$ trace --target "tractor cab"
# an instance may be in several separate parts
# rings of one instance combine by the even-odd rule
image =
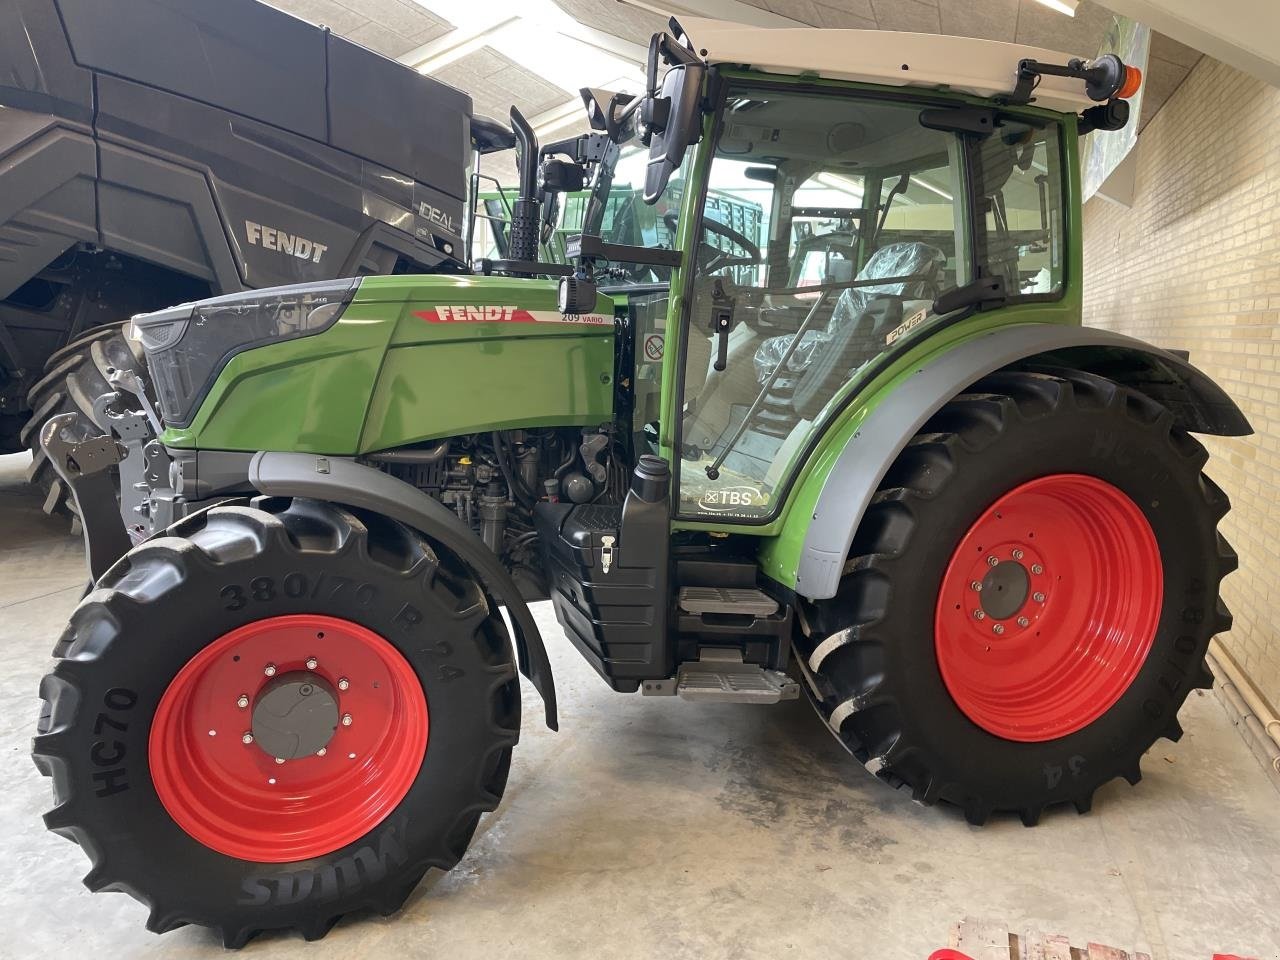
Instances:
[[[636,362],[628,406],[635,450],[661,455],[673,465],[673,516],[678,526],[723,522],[762,534],[775,530],[801,466],[848,400],[935,333],[999,306],[1050,322],[1078,322],[1081,265],[1069,235],[1069,212],[1079,203],[1076,141],[1081,132],[1123,125],[1135,73],[1112,57],[1054,67],[1051,53],[959,38],[901,37],[909,62],[882,50],[882,38],[856,31],[763,31],[695,20],[699,54],[682,25],[672,20],[670,33],[653,38],[647,95],[638,98],[583,90],[594,133],[537,148],[543,171],[524,188],[525,216],[541,205],[544,226],[557,208],[556,182],[591,187],[573,198],[581,231],[560,245],[561,309],[568,315],[592,309],[598,288],[627,304],[626,352]],[[622,189],[660,212],[661,238],[638,244],[605,225],[636,220],[619,218],[616,168],[623,149],[649,148],[644,187]],[[510,253],[486,268],[509,272],[538,269],[533,245]],[[968,64],[965,83],[945,82],[935,63],[944,55]]]

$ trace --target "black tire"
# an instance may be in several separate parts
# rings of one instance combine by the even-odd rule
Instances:
[[[53,780],[55,808],[44,818],[49,829],[80,844],[93,863],[84,883],[92,890],[125,891],[151,908],[147,928],[160,933],[188,923],[210,926],[233,948],[264,930],[296,928],[308,939],[322,937],[343,914],[367,908],[385,914],[397,911],[430,866],[449,870],[464,854],[482,813],[496,808],[504,790],[520,720],[519,687],[509,634],[498,609],[468,570],[416,532],[378,515],[359,514],[313,500],[263,500],[257,506],[221,505],[188,518],[123,557],[76,610],[54,653],[61,659],[41,683],[42,710],[33,752],[38,769]],[[299,613],[339,616],[375,632],[399,650],[422,685],[432,718],[422,765],[400,804],[363,836],[333,852],[298,862],[258,863],[227,856],[195,840],[168,815],[152,781],[147,743],[157,703],[179,670],[206,645],[229,630],[267,617]],[[319,595],[290,598],[281,585],[287,580],[316,584]],[[237,584],[276,584],[228,603]],[[346,578],[349,590],[319,590],[322,576],[329,585]],[[406,609],[423,615],[410,624]],[[375,597],[360,605],[354,596]]]
[[[1161,735],[1175,741],[1182,733],[1175,716],[1192,689],[1213,683],[1204,659],[1210,637],[1229,628],[1231,619],[1219,596],[1219,581],[1237,567],[1237,557],[1215,528],[1230,507],[1226,495],[1201,471],[1208,456],[1202,445],[1175,425],[1168,410],[1143,395],[1105,379],[1073,371],[999,372],[947,404],[910,442],[884,479],[857,533],[837,596],[806,609],[808,628],[800,647],[811,699],[836,736],[866,768],[895,788],[906,786],[918,802],[957,804],[971,823],[980,824],[993,812],[1014,812],[1032,826],[1047,806],[1068,802],[1085,813],[1097,788],[1119,775],[1134,785],[1140,778],[1140,758]],[[942,678],[935,646],[935,603],[950,556],[975,520],[1002,494],[1028,481],[1058,473],[1086,474],[1109,482],[1131,497],[1150,524],[1158,545],[1165,587],[1154,642],[1131,683],[1108,710],[1079,730],[1041,742],[1020,742],[991,734],[961,711]]]
[[[43,512],[51,516],[66,515],[78,532],[78,518],[74,499],[57,476],[40,445],[40,431],[44,424],[55,415],[71,412],[81,414],[84,437],[100,433],[93,420],[93,403],[96,398],[112,390],[106,377],[111,369],[128,369],[142,375],[146,369],[139,349],[123,336],[124,323],[114,323],[93,329],[53,354],[46,363],[44,376],[28,392],[27,402],[32,412],[18,435],[19,443],[32,451],[32,461],[27,474],[28,482],[41,491]]]

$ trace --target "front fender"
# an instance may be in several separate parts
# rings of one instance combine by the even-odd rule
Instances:
[[[496,556],[445,506],[408,483],[350,459],[293,452],[262,452],[255,453],[249,465],[249,480],[256,489],[268,496],[302,497],[335,502],[379,513],[412,527],[436,541],[467,563],[500,604],[506,606],[514,628],[519,667],[544,700],[547,726],[558,730],[556,697],[551,667],[536,623],[518,588]]]
[[[1106,376],[1149,395],[1169,409],[1180,427],[1190,432],[1239,437],[1253,432],[1246,418],[1222,388],[1184,358],[1130,337],[1101,329],[1038,323],[998,328],[967,341],[917,368],[911,378],[893,390],[872,410],[834,461],[824,480],[795,561],[795,591],[812,600],[834,597],[858,526],[883,477],[914,434],[948,401],[979,379],[1002,368],[1034,362],[1074,368]]]

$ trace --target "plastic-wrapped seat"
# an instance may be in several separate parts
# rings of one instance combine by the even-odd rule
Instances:
[[[807,331],[786,365],[788,372],[800,373],[809,366],[815,354],[848,324],[856,323],[874,299],[888,295],[908,299],[932,299],[936,293],[937,279],[945,260],[944,254],[937,248],[917,242],[887,244],[873,254],[856,279],[865,280],[910,276],[918,279],[849,288],[842,292],[825,329]],[[767,339],[755,350],[754,361],[758,382],[764,383],[785,354],[795,335],[785,334]]]

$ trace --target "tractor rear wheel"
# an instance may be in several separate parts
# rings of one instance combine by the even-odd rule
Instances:
[[[50,516],[65,515],[71,520],[74,532],[78,532],[78,519],[74,498],[57,475],[40,445],[40,435],[43,425],[55,415],[71,412],[81,414],[85,428],[85,438],[103,432],[95,426],[93,404],[98,397],[114,390],[106,378],[112,369],[126,369],[143,375],[144,361],[139,348],[124,337],[125,323],[112,323],[89,331],[52,355],[45,365],[45,374],[29,391],[27,400],[32,413],[18,435],[19,442],[32,451],[32,463],[28,469],[27,480],[41,492],[44,512]]]
[[[86,886],[127,892],[150,907],[149,928],[160,933],[189,922],[213,927],[233,947],[266,929],[298,928],[308,940],[323,936],[342,914],[367,907],[385,914],[397,910],[430,867],[449,869],[462,857],[481,815],[499,804],[519,730],[519,689],[510,640],[499,610],[467,569],[416,532],[385,518],[314,501],[282,499],[216,507],[190,517],[125,555],[76,610],[54,653],[61,659],[40,686],[44,704],[33,749],[38,769],[52,777],[56,807],[45,817],[48,828],[78,843],[92,860]]]
[[[1175,425],[1168,409],[1135,391],[1094,375],[1060,371],[998,373],[947,404],[908,444],[882,483],[857,532],[838,595],[807,610],[808,636],[800,646],[812,699],[837,738],[875,775],[927,804],[943,799],[962,808],[969,822],[981,823],[994,811],[1014,812],[1032,826],[1046,806],[1068,802],[1084,813],[1098,787],[1119,775],[1136,784],[1141,755],[1161,736],[1179,739],[1178,711],[1191,690],[1213,682],[1203,659],[1211,636],[1231,626],[1218,586],[1238,561],[1216,526],[1229,507],[1226,495],[1201,471],[1208,458],[1202,445]]]

